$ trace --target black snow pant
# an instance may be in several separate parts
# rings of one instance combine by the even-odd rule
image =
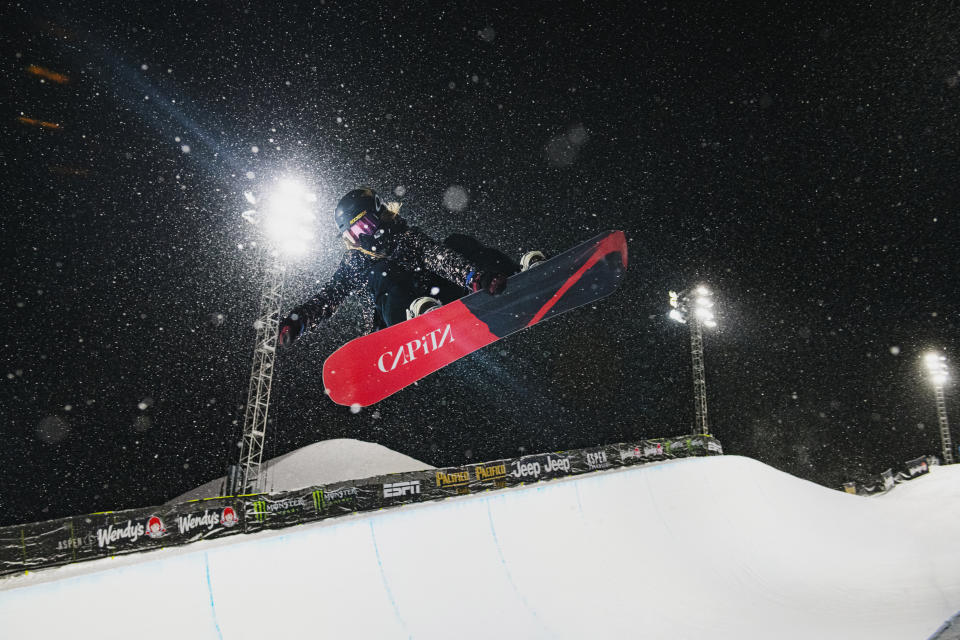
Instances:
[[[443,304],[447,304],[464,296],[467,292],[463,283],[454,283],[433,273],[412,273],[399,265],[383,262],[376,265],[375,279],[383,279],[373,287],[379,292],[376,300],[375,327],[379,329],[407,320],[406,313],[412,302],[419,297],[428,296],[436,298]],[[452,234],[444,240],[443,244],[461,254],[481,272],[488,271],[503,273],[509,276],[519,272],[520,265],[498,250],[483,246],[474,238],[460,234]]]

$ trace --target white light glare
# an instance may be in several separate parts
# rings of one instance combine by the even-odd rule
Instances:
[[[309,205],[311,195],[301,185],[290,180],[285,180],[280,183],[278,191],[271,195],[267,212],[266,227],[267,232],[282,252],[292,254],[301,254],[306,252],[309,241],[313,234],[312,226],[316,216]]]
[[[255,206],[256,204],[256,199],[253,193],[249,191],[245,191],[244,194],[245,199],[246,199],[249,204]]]
[[[696,301],[698,306],[706,308],[710,308],[714,306],[714,304],[709,298],[703,297],[699,297]]]
[[[669,317],[673,320],[682,323],[686,323],[685,319],[681,313],[676,309],[672,309],[669,313]]]
[[[948,379],[948,371],[946,363],[946,357],[937,353],[927,353],[924,358],[926,365],[930,374],[931,381],[937,386],[943,386]]]
[[[712,294],[708,288],[702,285],[698,287],[696,291],[698,295],[703,296],[708,296],[712,295]]]

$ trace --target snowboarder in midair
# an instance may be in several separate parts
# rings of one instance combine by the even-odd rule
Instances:
[[[387,203],[370,188],[363,187],[349,191],[336,205],[334,218],[347,249],[332,277],[310,298],[290,311],[280,322],[278,341],[281,346],[287,346],[332,316],[342,302],[351,294],[365,294],[364,333],[369,333],[420,315],[472,292],[481,291],[496,295],[505,290],[508,277],[545,259],[540,251],[528,251],[518,264],[499,251],[482,246],[476,239],[460,234],[453,234],[440,243],[408,224],[399,214],[399,203]]]

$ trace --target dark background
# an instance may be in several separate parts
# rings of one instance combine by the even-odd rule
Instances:
[[[0,386],[0,525],[161,502],[219,475],[236,455],[252,353],[259,284],[242,193],[266,190],[281,174],[297,177],[316,191],[321,222],[314,254],[290,266],[284,306],[289,309],[332,273],[341,251],[331,219],[336,198],[361,183],[401,198],[404,216],[438,239],[453,231],[469,233],[514,255],[535,247],[553,254],[604,229],[624,229],[630,244],[630,269],[621,291],[603,302],[510,337],[355,415],[324,397],[320,368],[326,356],[358,333],[359,308],[350,303],[324,328],[278,358],[266,455],[272,457],[322,439],[348,437],[374,441],[437,466],[691,431],[694,418],[688,330],[667,320],[667,291],[705,282],[715,291],[720,328],[704,338],[711,428],[729,453],[748,456],[831,487],[940,450],[933,390],[922,374],[921,355],[937,347],[952,360],[958,351],[957,188],[960,115],[960,9],[947,3],[814,4],[552,3],[541,8],[386,6],[328,1],[319,3],[102,3],[16,4],[2,15],[3,130],[0,253],[3,347]],[[32,64],[69,76],[64,85],[27,72]],[[450,188],[470,196],[463,209],[443,206]],[[954,424],[959,418],[953,385],[947,385],[947,406]],[[50,129],[20,120],[21,116],[59,125]]]

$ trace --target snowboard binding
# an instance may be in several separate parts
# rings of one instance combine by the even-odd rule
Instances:
[[[435,298],[428,296],[423,296],[414,300],[406,311],[407,320],[414,318],[439,308],[443,304]]]

